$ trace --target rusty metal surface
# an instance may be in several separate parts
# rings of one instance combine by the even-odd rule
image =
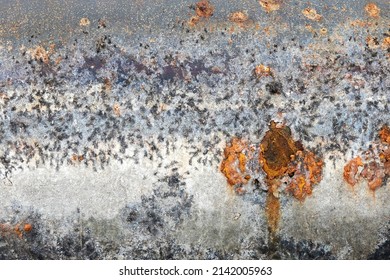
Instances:
[[[6,1],[0,0],[0,259],[66,259],[70,258],[91,259],[346,259],[389,258],[390,190],[388,180],[389,144],[386,127],[390,125],[389,34],[389,1],[255,1],[25,1]]]

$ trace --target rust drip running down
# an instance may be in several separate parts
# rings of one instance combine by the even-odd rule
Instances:
[[[371,144],[372,148],[364,152],[364,156],[363,159],[359,156],[349,161],[345,166],[343,176],[346,182],[353,187],[359,182],[360,178],[366,179],[368,188],[373,191],[377,190],[379,187],[383,186],[386,179],[390,174],[390,128],[385,124],[379,131],[379,140]]]
[[[266,204],[265,209],[268,226],[268,231],[270,234],[269,239],[270,237],[270,243],[273,244],[277,242],[277,234],[279,226],[280,216],[280,202],[279,198],[274,196],[273,192],[268,192],[267,195]]]

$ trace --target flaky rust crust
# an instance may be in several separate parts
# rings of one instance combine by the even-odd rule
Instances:
[[[231,142],[224,150],[224,158],[221,164],[220,169],[227,179],[228,183],[232,186],[240,184],[245,184],[248,182],[249,176],[245,174],[246,172],[246,166],[247,158],[243,151],[248,147],[245,141],[241,139],[237,138],[233,138]]]
[[[298,150],[296,144],[291,137],[291,133],[288,127],[284,126],[278,127],[275,122],[271,122],[269,131],[267,131],[260,145],[260,149],[259,160],[260,164],[267,175],[267,179],[272,179],[281,176],[285,174],[288,168],[289,163],[293,160],[295,154]]]

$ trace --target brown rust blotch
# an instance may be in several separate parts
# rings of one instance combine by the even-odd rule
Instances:
[[[380,13],[380,8],[374,3],[369,3],[365,6],[365,10],[370,17],[374,17],[375,18],[379,17]]]
[[[197,16],[206,18],[211,17],[214,13],[214,6],[210,4],[211,3],[207,0],[202,0],[197,3],[196,4],[195,11]]]
[[[358,177],[357,179],[356,176],[358,172],[358,168],[363,166],[363,163],[361,157],[356,157],[348,162],[344,167],[344,171],[343,176],[345,181],[352,186],[355,186],[358,181]]]
[[[247,158],[243,151],[249,147],[244,140],[237,138],[233,138],[230,144],[228,144],[224,150],[224,158],[221,164],[220,169],[227,179],[228,183],[232,186],[242,184],[246,184],[250,177],[246,173],[246,166]]]
[[[267,13],[275,11],[280,9],[280,6],[282,1],[280,0],[259,0],[259,3],[262,7]]]
[[[272,179],[278,177],[283,176],[286,172],[290,163],[298,150],[296,144],[292,138],[290,129],[286,126],[282,125],[283,126],[278,127],[276,123],[272,121],[270,125],[270,129],[266,133],[260,145],[260,153],[259,158],[260,164],[267,175],[267,179]]]

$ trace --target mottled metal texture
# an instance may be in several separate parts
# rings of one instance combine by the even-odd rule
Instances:
[[[279,10],[266,12],[258,1],[213,0],[213,16],[191,19],[196,13],[196,1],[159,0],[111,1],[1,1],[0,8],[0,259],[368,259],[389,259],[390,186],[388,180],[374,192],[369,190],[363,180],[352,188],[343,179],[344,166],[352,159],[375,146],[380,128],[390,124],[389,104],[389,1],[375,1],[379,14],[366,12],[367,1],[279,1]],[[224,149],[236,136],[258,147],[268,128],[270,121],[281,122],[289,126],[293,138],[323,160],[322,179],[304,201],[299,201],[287,192],[279,191],[280,208],[278,229],[271,241],[267,224],[266,201],[268,188],[264,172],[256,166],[243,193],[237,195],[220,170]],[[302,12],[308,8],[316,10],[316,14],[308,12]]]

